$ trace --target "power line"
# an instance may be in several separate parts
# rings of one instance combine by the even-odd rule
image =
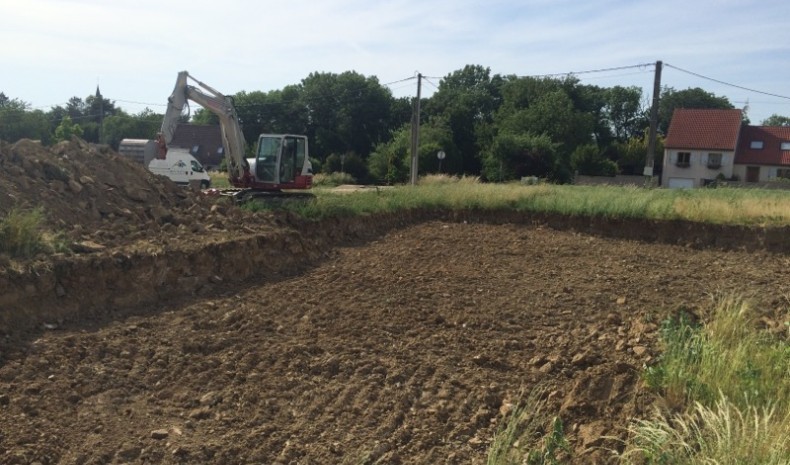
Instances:
[[[639,75],[648,73],[654,71],[646,69],[645,70],[636,72],[623,73],[612,75],[603,76],[587,77],[584,78],[585,81],[617,78],[619,77],[632,76]]]
[[[581,71],[574,71],[562,73],[544,74],[534,75],[516,76],[522,78],[526,77],[539,78],[565,76],[596,73],[615,71],[638,68],[647,68],[656,64],[654,63],[642,63],[640,64],[607,68],[596,69]]]
[[[150,103],[134,101],[124,100],[118,99],[114,99],[114,101],[125,103],[142,105],[153,106],[159,106],[166,107],[167,105],[168,104],[156,103]]]
[[[413,76],[394,81],[387,83],[382,84],[380,85],[385,86],[387,87],[391,85],[396,84],[407,81],[416,79],[416,76]]]
[[[770,96],[790,100],[790,97],[771,93],[757,90],[741,86],[723,81],[712,78],[693,72],[679,68],[675,66],[669,64],[665,64],[665,66],[694,76],[724,85],[752,92]]]
[[[423,76],[422,79],[432,86],[438,90],[439,90],[439,87],[429,79],[427,77]]]
[[[396,87],[390,87],[390,90],[393,91],[397,91],[402,89],[411,88],[415,86],[415,84],[414,83],[411,83],[403,85]]]

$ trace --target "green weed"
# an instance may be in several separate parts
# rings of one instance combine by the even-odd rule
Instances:
[[[570,453],[570,447],[565,436],[563,424],[559,417],[554,417],[550,421],[543,412],[545,406],[542,397],[544,389],[535,389],[525,401],[513,408],[504,424],[500,428],[493,440],[487,456],[487,465],[559,465]]]
[[[29,211],[23,211],[19,209],[12,209],[0,222],[0,252],[8,254],[13,257],[30,257],[41,251],[48,250],[47,241],[46,243],[41,225],[43,218],[43,211],[40,207]]]
[[[754,312],[744,300],[732,297],[723,297],[714,306],[705,325],[698,325],[684,313],[663,323],[661,330],[663,353],[656,364],[646,369],[644,376],[646,384],[661,394],[673,413],[658,411],[653,419],[634,422],[629,429],[631,437],[619,458],[621,463],[632,464],[790,464],[790,349],[783,335],[778,337],[756,329]]]

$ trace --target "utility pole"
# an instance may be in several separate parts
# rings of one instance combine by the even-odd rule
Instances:
[[[659,103],[661,81],[662,61],[658,60],[655,65],[655,70],[653,96],[650,118],[650,122],[647,154],[645,166],[643,173],[647,181],[651,181],[653,174],[654,166],[657,131]]]
[[[422,75],[418,73],[417,93],[413,116],[412,123],[412,134],[411,157],[411,185],[416,185],[418,178],[418,158],[419,144],[420,122],[420,111],[421,89],[421,81]]]

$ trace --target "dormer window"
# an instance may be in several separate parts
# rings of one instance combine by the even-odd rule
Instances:
[[[786,141],[782,141],[784,142],[781,142],[781,150],[784,151],[790,151],[790,142]]]
[[[763,141],[759,140],[753,140],[752,142],[751,140],[750,147],[752,149],[763,149],[764,144]]]

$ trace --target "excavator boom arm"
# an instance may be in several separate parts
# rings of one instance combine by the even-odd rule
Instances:
[[[251,178],[245,156],[246,143],[239,123],[237,114],[231,97],[226,96],[191,76],[187,71],[181,71],[178,76],[172,95],[168,99],[168,106],[158,140],[162,157],[172,141],[184,107],[190,100],[197,103],[219,117],[224,155],[227,162],[229,176],[234,184],[244,184],[246,180]],[[188,84],[188,79],[195,81],[200,88]]]

